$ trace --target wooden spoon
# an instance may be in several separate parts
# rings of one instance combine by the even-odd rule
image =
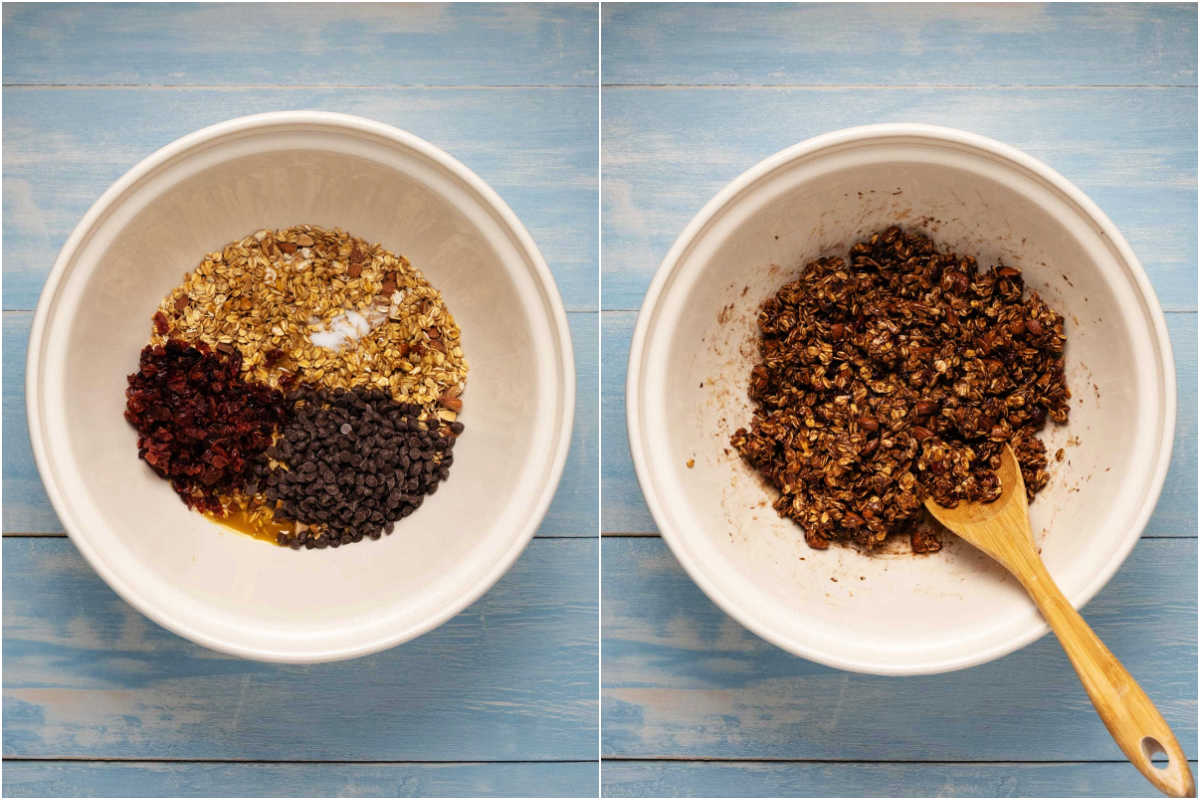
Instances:
[[[1173,797],[1195,797],[1196,790],[1186,757],[1164,719],[1142,689],[1078,614],[1055,584],[1036,551],[1028,518],[1026,492],[1016,455],[1006,445],[998,475],[1002,489],[1000,497],[992,503],[960,503],[956,508],[943,507],[930,498],[924,502],[931,514],[946,527],[999,562],[1023,585],[1062,645],[1100,717],[1127,758],[1162,792]],[[1156,767],[1151,758],[1164,752],[1170,759],[1162,769]]]

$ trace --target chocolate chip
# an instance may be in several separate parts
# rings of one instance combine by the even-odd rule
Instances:
[[[410,513],[448,477],[450,454],[456,436],[425,429],[418,418],[422,408],[411,404],[399,405],[384,391],[356,389],[349,391],[308,391],[291,397],[296,405],[280,431],[281,437],[272,449],[288,469],[267,470],[265,481],[280,504],[277,516],[302,522],[309,527],[282,544],[308,548],[335,547],[391,533],[392,524]]]

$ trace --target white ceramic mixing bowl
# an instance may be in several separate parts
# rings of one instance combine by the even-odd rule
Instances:
[[[147,158],[115,183],[88,212],[68,240],[46,283],[33,325],[28,358],[27,403],[33,451],[50,499],[71,538],[101,576],[125,599],[163,626],[207,647],[255,659],[307,662],[353,657],[386,648],[432,629],[474,601],[510,567],[531,537],[548,507],[565,463],[574,408],[573,362],[566,319],[552,276],[528,233],[499,196],[463,165],[422,139],[383,124],[335,113],[281,112],[236,119],[188,135]],[[125,385],[151,332],[150,317],[160,300],[205,254],[258,229],[305,223],[341,228],[409,258],[441,292],[461,327],[469,368],[461,436],[449,480],[390,536],[333,550],[291,551],[229,531],[186,509],[170,488],[137,458],[135,432],[122,418]]]
[[[1018,585],[979,553],[952,537],[944,551],[931,556],[891,555],[870,557],[846,548],[809,550],[795,524],[779,519],[769,504],[773,496],[730,448],[729,435],[752,417],[746,392],[750,368],[757,359],[755,309],[811,259],[845,252],[862,237],[893,223],[917,227],[961,254],[977,254],[982,267],[1000,261],[1022,269],[1027,283],[1066,317],[1068,383],[1074,395],[1067,427],[1049,425],[1044,435],[1050,454],[1063,447],[1064,461],[1051,461],[1051,482],[1030,507],[1034,529],[1049,569],[1076,607],[1086,603],[1111,577],[1134,546],[1155,505],[1169,464],[1175,418],[1175,382],[1172,356],[1160,307],[1136,258],[1114,225],[1084,194],[1048,167],[1009,146],[961,131],[922,125],[889,124],[848,129],[808,140],[770,157],[737,178],[702,209],[677,239],[648,290],[633,337],[627,388],[629,438],[639,481],[662,535],[688,573],[721,608],[760,636],[795,654],[843,669],[885,674],[935,673],[977,664],[1008,654],[1048,630]]]

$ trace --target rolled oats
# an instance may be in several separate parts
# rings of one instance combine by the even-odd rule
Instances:
[[[436,415],[440,400],[452,389],[462,394],[467,373],[459,329],[440,294],[408,260],[339,230],[304,225],[278,230],[261,229],[208,255],[160,305],[154,316],[153,345],[175,338],[238,350],[243,356],[243,377],[285,390],[299,383],[317,384],[331,389],[364,386],[388,390],[397,402],[419,404]],[[321,346],[331,332],[338,346]]]

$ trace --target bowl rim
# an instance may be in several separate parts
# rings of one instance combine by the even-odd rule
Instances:
[[[544,519],[562,477],[571,441],[576,394],[574,357],[565,309],[553,275],[529,232],[499,194],[461,162],[428,141],[399,128],[360,116],[326,111],[294,110],[269,112],[232,118],[186,134],[148,155],[117,179],[90,207],[65,242],[41,290],[31,328],[26,359],[26,407],[29,435],[35,462],[50,502],[70,539],[92,567],[120,597],[159,625],[193,642],[219,652],[254,660],[282,663],[316,663],[360,657],[385,650],[426,633],[461,612],[494,585],[519,557]],[[430,160],[464,184],[492,214],[532,267],[530,275],[542,298],[549,326],[554,330],[561,384],[557,389],[559,422],[545,482],[505,551],[463,594],[424,621],[353,645],[289,651],[253,647],[227,641],[174,618],[170,611],[151,604],[133,585],[112,571],[85,535],[86,526],[58,482],[42,428],[41,351],[63,281],[72,270],[78,252],[126,193],[160,168],[225,139],[257,134],[274,128],[299,126],[382,140]]]
[[[743,611],[743,603],[724,592],[702,570],[685,545],[689,535],[664,524],[670,502],[660,495],[648,462],[640,389],[646,350],[661,301],[694,241],[747,190],[775,171],[820,151],[850,145],[866,145],[901,139],[935,145],[953,145],[1024,169],[1062,193],[1110,242],[1126,265],[1131,286],[1149,322],[1150,344],[1156,349],[1164,384],[1162,395],[1163,422],[1151,479],[1128,536],[1082,590],[1069,599],[1075,609],[1082,608],[1110,580],[1139,541],[1159,499],[1171,459],[1176,421],[1177,391],[1174,359],[1164,316],[1155,293],[1137,257],[1114,223],[1085,193],[1050,166],[1009,145],[962,129],[919,123],[882,123],[845,128],[814,136],[770,155],[736,177],[701,208],[677,237],[653,277],[638,314],[630,348],[626,384],[626,423],[629,445],[638,482],[661,535],[688,574],[718,607],[761,638],[795,655],[842,670],[882,675],[936,674],[971,667],[1008,655],[1050,632],[1040,615],[1026,633],[979,651],[911,664],[885,663],[846,658],[817,649],[776,632]]]

